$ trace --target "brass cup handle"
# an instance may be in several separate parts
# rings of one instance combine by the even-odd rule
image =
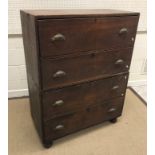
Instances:
[[[127,28],[121,28],[119,32],[120,35],[125,34],[129,31],[128,30]]]
[[[55,130],[58,130],[56,131],[64,129],[64,125],[60,125],[62,124],[58,125],[55,127]]]
[[[62,100],[58,100],[56,101],[51,105],[56,106],[60,106],[64,104],[64,101]]]
[[[112,87],[112,90],[117,90],[119,87],[119,85],[116,85]]]
[[[109,112],[113,112],[116,111],[116,108],[111,108],[107,111]]]
[[[122,65],[124,62],[124,60],[120,59],[119,59],[114,63],[117,65]]]
[[[57,72],[53,74],[53,78],[57,78],[65,76],[66,74],[64,71],[61,70],[57,71]]]
[[[55,35],[51,38],[51,40],[52,42],[57,41],[64,41],[66,39],[64,35],[59,33]]]

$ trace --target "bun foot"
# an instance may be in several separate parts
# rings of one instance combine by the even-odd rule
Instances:
[[[113,118],[115,119],[111,119],[110,122],[112,123],[116,123],[117,122],[117,118]]]
[[[53,142],[45,142],[44,141],[43,146],[48,149],[49,148],[53,145]]]

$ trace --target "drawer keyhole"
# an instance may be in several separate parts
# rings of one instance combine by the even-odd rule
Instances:
[[[95,53],[91,53],[91,57],[94,58],[95,57]]]

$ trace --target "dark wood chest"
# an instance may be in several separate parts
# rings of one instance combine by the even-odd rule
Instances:
[[[105,121],[115,122],[117,117],[121,116],[123,107],[128,79],[130,65],[133,49],[137,28],[139,17],[139,13],[113,10],[25,10],[21,12],[22,27],[25,55],[26,59],[27,75],[30,100],[32,118],[33,118],[35,126],[45,147],[51,147],[53,140]]]

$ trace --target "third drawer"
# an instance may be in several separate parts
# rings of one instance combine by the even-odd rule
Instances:
[[[109,78],[101,79],[96,81],[88,82],[78,85],[71,86],[46,92],[43,93],[43,110],[44,120],[46,121],[52,118],[61,116],[70,112],[76,111],[78,109],[87,107],[88,105],[92,105],[97,103],[101,103],[105,101],[106,100],[125,95],[126,87],[127,86],[128,74],[121,74],[123,75],[116,76]]]

